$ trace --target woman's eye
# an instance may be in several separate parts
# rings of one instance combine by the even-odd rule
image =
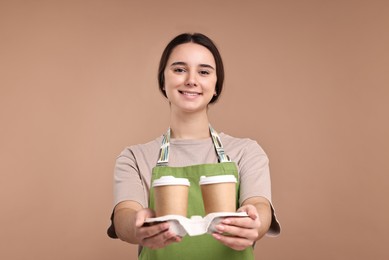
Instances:
[[[209,75],[210,74],[209,71],[203,70],[199,72],[201,73],[199,74],[204,75]]]
[[[174,72],[176,72],[180,73],[185,72],[185,69],[181,68],[176,68],[175,67]]]

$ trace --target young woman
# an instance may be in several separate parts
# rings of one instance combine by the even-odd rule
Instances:
[[[112,224],[108,231],[109,236],[140,246],[139,259],[253,259],[253,244],[266,234],[279,234],[279,228],[271,203],[270,177],[267,156],[254,140],[235,138],[223,133],[218,134],[210,125],[208,117],[208,105],[217,101],[223,89],[224,72],[222,60],[218,50],[212,41],[203,34],[179,34],[166,47],[161,57],[158,76],[160,90],[170,103],[170,127],[167,133],[148,143],[129,147],[124,150],[117,159],[115,171],[115,206],[112,218]],[[238,179],[238,211],[247,213],[248,217],[241,218],[227,217],[216,227],[218,232],[198,236],[181,238],[169,230],[169,223],[165,222],[150,226],[144,226],[145,219],[155,217],[151,202],[155,199],[150,194],[152,180],[160,176],[171,175],[188,178],[192,187],[198,184],[200,175],[219,175],[227,173],[234,174]],[[195,215],[204,216],[204,209],[198,189],[189,188],[190,201],[199,201],[188,205],[188,217]],[[164,158],[160,155],[168,153]]]

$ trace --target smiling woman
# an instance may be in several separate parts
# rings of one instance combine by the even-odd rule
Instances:
[[[216,70],[216,75],[217,81],[215,85],[216,95],[211,99],[210,104],[216,102],[223,88],[224,78],[224,68],[221,56],[217,48],[213,42],[209,38],[204,35],[197,33],[193,34],[183,34],[179,35],[172,40],[166,47],[162,54],[159,66],[158,75],[159,90],[166,96],[164,89],[165,80],[164,76],[166,67],[169,59],[173,50],[181,44],[190,43],[196,44],[205,48],[212,54],[213,58],[213,64],[215,64]]]
[[[216,65],[212,53],[206,48],[200,45],[192,43],[187,43],[177,46],[171,54],[164,71],[165,79],[165,85],[163,88],[171,105],[171,113],[179,113],[184,111],[188,113],[201,112],[206,109],[211,100],[216,94],[215,86],[217,81],[217,78],[215,69]]]
[[[276,235],[281,231],[271,203],[270,176],[267,156],[255,140],[236,138],[223,133],[218,134],[210,125],[208,117],[208,105],[217,101],[223,88],[224,72],[222,59],[214,43],[203,34],[181,34],[172,40],[165,49],[161,58],[158,77],[160,90],[170,103],[170,127],[165,135],[159,137],[149,143],[131,146],[125,149],[117,159],[115,171],[115,207],[112,216],[112,224],[108,231],[108,236],[141,246],[139,259],[253,259],[253,245],[266,234]],[[183,236],[173,228],[172,222],[159,222],[151,226],[144,223],[148,219],[156,217],[153,181],[166,176],[184,178],[189,181],[187,211],[184,217],[205,216],[205,210],[199,182],[202,177],[220,175],[232,177],[237,180],[235,201],[239,212],[244,213],[245,217],[239,216],[232,212],[215,225],[211,233],[197,236]]]

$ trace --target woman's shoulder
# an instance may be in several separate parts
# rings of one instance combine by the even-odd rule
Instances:
[[[247,150],[256,151],[261,153],[265,153],[262,148],[258,143],[256,140],[246,137],[235,137],[222,132],[219,135],[221,139],[223,145],[226,150],[232,150],[237,151]]]
[[[222,131],[219,135],[224,145],[230,144],[237,145],[241,145],[256,144],[258,145],[257,141],[247,137],[235,137],[230,135],[223,132]]]
[[[122,151],[119,156],[120,158],[121,156],[128,157],[134,157],[137,155],[142,154],[146,156],[149,155],[153,155],[156,153],[158,153],[160,148],[163,136],[160,136],[156,138],[155,139],[145,143],[130,145],[126,146]]]

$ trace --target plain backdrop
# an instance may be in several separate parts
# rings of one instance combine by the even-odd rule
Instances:
[[[237,137],[247,137],[257,140],[269,155],[272,178],[273,202],[283,229],[280,237],[262,239],[255,248],[256,259],[355,259],[389,260],[387,240],[389,212],[387,200],[389,193],[389,2],[372,0],[360,1],[333,0],[259,1],[164,1],[96,0],[92,1],[0,0],[0,7],[0,238],[0,259],[58,259],[136,259],[136,246],[107,238],[106,233],[112,208],[112,182],[115,157],[128,145],[147,142],[164,133],[168,126],[169,106],[157,89],[157,67],[162,50],[170,39],[182,32],[201,32],[211,37],[219,47],[225,62],[226,74],[225,89],[219,102],[210,108],[209,113],[214,128]]]

